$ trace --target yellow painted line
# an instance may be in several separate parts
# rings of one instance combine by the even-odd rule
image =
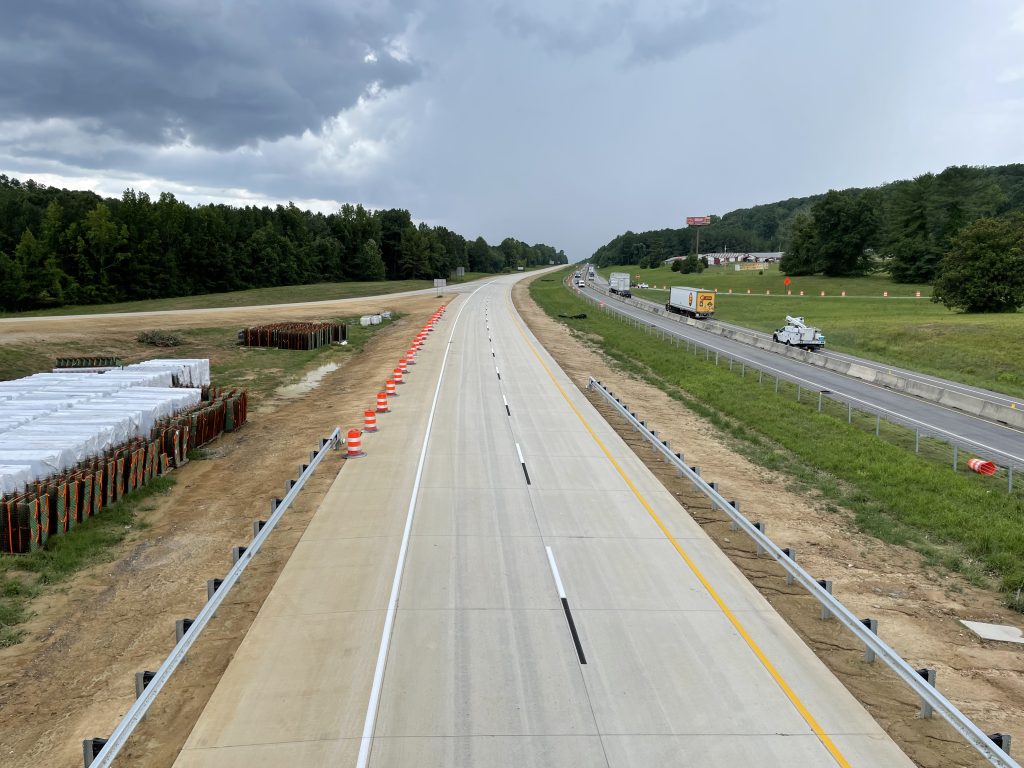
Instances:
[[[647,500],[600,439],[587,420],[574,404],[523,330],[517,323],[518,331],[563,398],[609,461],[628,486],[707,592],[761,663],[841,768],[851,768],[850,764],[765,654],[737,617],[717,592],[692,559],[671,533]],[[514,317],[518,315],[508,298]]]

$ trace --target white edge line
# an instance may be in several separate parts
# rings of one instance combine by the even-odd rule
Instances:
[[[525,465],[525,461],[521,450],[517,441],[515,445],[518,456],[520,463]]]
[[[566,599],[566,595],[554,557],[551,546],[547,546],[545,547],[549,563],[558,593],[560,599]]]
[[[504,394],[502,394],[503,405],[504,404],[507,408],[509,404]]]
[[[473,291],[460,308],[455,318],[445,351],[427,422],[411,495],[390,597],[367,709],[357,762],[357,768],[367,768],[375,727],[387,658],[408,547],[413,519],[434,417],[451,345],[462,312],[476,292],[492,283],[488,282]]]

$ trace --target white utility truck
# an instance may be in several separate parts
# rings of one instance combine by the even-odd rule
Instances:
[[[806,324],[803,317],[786,316],[787,324],[773,333],[773,342],[782,343],[788,346],[794,346],[809,350],[819,349],[825,347],[825,335],[817,328]]]
[[[614,272],[610,274],[609,284],[610,284],[609,292],[626,298],[631,298],[630,285],[630,277],[628,273]]]
[[[711,291],[687,287],[673,286],[670,291],[669,300],[665,306],[667,312],[681,314],[698,319],[708,319],[714,314],[715,304],[715,293]]]

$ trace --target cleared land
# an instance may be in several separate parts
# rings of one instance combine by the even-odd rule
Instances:
[[[903,367],[1024,398],[1024,356],[1021,352],[1021,341],[1024,337],[1024,313],[984,315],[969,315],[951,311],[927,298],[913,299],[915,291],[921,290],[923,298],[931,295],[929,286],[898,284],[882,276],[851,278],[794,277],[789,287],[795,295],[787,296],[782,276],[775,265],[766,265],[763,275],[751,270],[736,272],[731,265],[710,268],[699,274],[682,275],[665,268],[640,270],[636,267],[616,267],[599,270],[605,278],[612,271],[627,271],[654,286],[686,285],[719,290],[716,305],[716,319],[769,333],[784,324],[786,315],[801,315],[825,332],[830,348],[899,367]],[[635,290],[636,295],[664,304],[668,295],[666,290]],[[888,290],[890,298],[881,297]],[[848,297],[839,296],[844,289]]]

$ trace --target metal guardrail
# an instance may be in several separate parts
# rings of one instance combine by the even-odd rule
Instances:
[[[728,361],[741,363],[744,368],[768,373],[778,381],[783,380],[797,386],[799,400],[801,388],[807,392],[818,394],[820,411],[823,397],[846,404],[851,410],[848,417],[852,418],[852,408],[915,431],[915,444],[919,445],[921,435],[939,438],[952,447],[954,466],[958,468],[958,446],[982,456],[998,459],[1006,470],[1007,492],[1013,492],[1015,469],[1024,468],[1024,458],[1003,451],[871,403],[848,393],[832,388],[826,388],[815,382],[741,355],[724,350],[714,345],[697,341],[652,324],[643,322],[626,312],[622,312],[581,292],[578,297],[592,305],[633,321],[639,326],[654,328],[665,336],[685,342],[688,347],[700,348],[713,355],[717,366],[720,356]],[[608,296],[624,303],[619,296]],[[643,308],[637,307],[637,311],[644,312]]]
[[[272,501],[272,514],[240,556],[177,643],[97,754],[90,760],[87,754],[86,764],[92,768],[109,768],[162,689],[231,590],[237,583],[246,568],[260,549],[327,453],[338,448],[341,437],[341,428],[337,427],[328,438],[324,438],[319,449],[311,455],[309,464],[304,466],[297,480],[288,480],[289,487],[283,499]],[[87,740],[84,744],[89,745],[92,740]]]
[[[681,454],[676,454],[661,440],[599,381],[590,376],[587,389],[597,391],[621,415],[660,453],[711,500],[713,506],[722,509],[736,526],[754,540],[760,550],[767,552],[786,572],[791,579],[797,582],[819,601],[825,610],[840,621],[875,656],[882,659],[922,700],[925,714],[930,709],[936,712],[948,723],[983,757],[994,766],[1001,768],[1021,768],[1017,762],[995,744],[992,739],[961,712],[916,670],[812,576],[803,569],[790,555],[777,545],[713,487],[685,463]]]

